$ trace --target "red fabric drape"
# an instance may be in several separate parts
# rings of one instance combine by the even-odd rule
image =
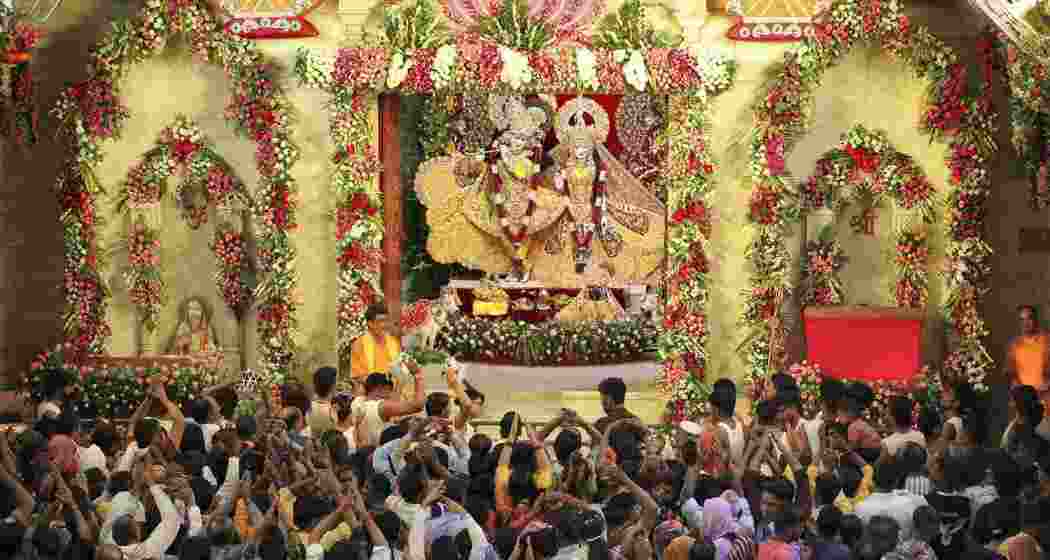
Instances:
[[[864,380],[907,380],[913,377],[919,369],[921,345],[922,320],[890,317],[856,318],[806,317],[805,329],[808,351],[808,360],[819,364],[825,373],[831,377]]]

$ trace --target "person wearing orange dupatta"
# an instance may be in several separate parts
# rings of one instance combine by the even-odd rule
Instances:
[[[368,328],[364,334],[353,341],[351,348],[351,374],[355,387],[362,386],[365,378],[372,373],[388,373],[391,367],[399,358],[401,351],[400,338],[389,334],[387,309],[383,305],[372,304],[366,311],[365,316]]]
[[[1004,366],[1006,376],[1011,386],[1022,385],[1031,385],[1038,391],[1045,406],[1050,404],[1050,388],[1048,372],[1050,368],[1050,335],[1041,329],[1036,308],[1031,305],[1025,305],[1018,308],[1018,312],[1021,334],[1010,341]]]

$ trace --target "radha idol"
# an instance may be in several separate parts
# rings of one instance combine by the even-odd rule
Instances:
[[[665,212],[663,206],[603,145],[609,133],[609,117],[603,108],[590,98],[578,98],[567,103],[558,113],[555,129],[559,144],[550,154],[551,168],[540,170],[542,127],[538,114],[518,104],[509,127],[497,140],[495,154],[485,166],[475,158],[459,154],[426,162],[417,176],[416,189],[426,207],[429,229],[428,250],[437,262],[457,262],[492,274],[510,271],[517,280],[529,278],[549,286],[576,287],[658,282],[655,273],[664,259]]]
[[[542,141],[548,114],[542,108],[527,106],[519,97],[494,98],[490,115],[502,131],[493,143],[492,148],[479,156],[460,154],[432,159],[421,166],[416,178],[416,189],[422,203],[428,207],[427,220],[429,227],[428,250],[435,261],[447,263],[456,262],[491,273],[510,273],[514,280],[527,282],[531,268],[529,261],[530,242],[535,235],[553,224],[561,207],[560,196],[551,190],[541,188]]]

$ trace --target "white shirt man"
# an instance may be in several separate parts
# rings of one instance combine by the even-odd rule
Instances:
[[[900,537],[901,542],[913,538],[913,518],[915,510],[928,504],[924,497],[915,495],[903,490],[895,490],[887,492],[876,491],[855,506],[854,513],[866,524],[875,516],[887,516],[897,521],[901,528]]]

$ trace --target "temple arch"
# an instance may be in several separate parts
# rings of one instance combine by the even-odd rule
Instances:
[[[965,65],[958,63],[957,54],[923,28],[912,26],[897,7],[869,1],[846,11],[833,6],[823,18],[821,32],[786,54],[783,66],[760,96],[755,111],[756,121],[751,140],[752,195],[749,214],[758,231],[748,254],[754,271],[743,322],[750,332],[746,352],[750,359],[748,379],[760,379],[785,366],[783,318],[798,277],[793,276],[791,252],[801,248],[786,238],[800,219],[798,180],[790,173],[809,166],[820,147],[828,144],[827,129],[810,127],[822,115],[835,117],[867,93],[902,84],[882,82],[879,72],[857,75],[840,73],[827,80],[844,57],[869,55],[863,47],[874,47],[904,62],[918,79],[904,85],[916,93],[900,100],[917,99],[921,102],[901,109],[918,117],[921,129],[900,128],[890,134],[894,145],[931,147],[948,166],[922,166],[935,182],[951,185],[945,194],[948,205],[946,312],[952,325],[953,351],[972,360],[984,372],[992,366],[981,341],[984,331],[979,302],[986,290],[987,261],[991,252],[981,235],[989,183],[984,161],[996,148],[990,132],[994,121],[987,83],[975,96],[959,95],[960,85],[965,85]],[[869,105],[865,109],[865,123],[877,129],[890,129],[900,112],[876,110]],[[821,89],[834,82],[844,94],[837,98]],[[892,135],[926,136],[926,142],[905,141]],[[818,133],[811,142],[805,138],[810,132]],[[917,159],[928,159],[914,152]]]

